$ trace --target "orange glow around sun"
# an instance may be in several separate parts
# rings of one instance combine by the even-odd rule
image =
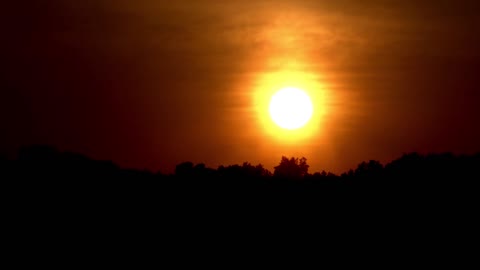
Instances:
[[[254,95],[254,105],[257,115],[258,123],[263,129],[266,134],[280,142],[288,143],[292,143],[315,136],[316,138],[321,137],[323,121],[328,111],[327,104],[327,93],[324,85],[319,82],[318,76],[301,71],[292,71],[286,70],[265,74],[261,77],[257,84]],[[292,96],[285,98],[282,94],[279,98],[278,94],[287,91],[297,93]],[[295,95],[300,95],[297,101]]]
[[[334,103],[332,99],[333,93],[330,86],[326,84],[323,75],[322,61],[312,62],[315,45],[309,37],[312,33],[306,33],[304,29],[312,29],[311,25],[319,25],[318,18],[303,8],[298,8],[282,13],[270,14],[270,23],[261,30],[259,36],[266,49],[259,52],[256,63],[258,67],[252,83],[253,109],[255,113],[257,131],[267,139],[267,144],[276,149],[282,149],[286,151],[292,147],[298,150],[307,148],[298,146],[314,145],[327,143],[326,135],[328,134],[327,123],[331,123]],[[324,35],[323,28],[316,27],[315,35]]]

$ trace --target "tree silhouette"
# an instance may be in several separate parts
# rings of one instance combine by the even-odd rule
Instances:
[[[234,178],[243,177],[256,178],[269,177],[272,175],[271,172],[264,168],[263,164],[259,164],[255,166],[248,162],[244,162],[241,166],[237,164],[234,165],[230,165],[226,167],[222,165],[218,167],[217,171],[221,176],[226,177]]]
[[[175,175],[180,176],[191,176],[193,175],[194,165],[192,162],[184,162],[179,164],[178,164],[175,169]]]
[[[290,159],[285,156],[282,156],[279,166],[274,167],[274,177],[293,179],[300,179],[307,175],[309,166],[306,162],[306,158],[304,157],[300,158],[300,159],[292,157]]]
[[[354,172],[357,177],[364,177],[376,178],[380,177],[381,174],[383,170],[383,166],[379,161],[373,160],[368,161],[370,162],[363,162],[358,165],[357,168]]]

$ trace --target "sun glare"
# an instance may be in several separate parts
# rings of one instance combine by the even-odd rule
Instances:
[[[303,91],[297,88],[291,87],[287,87],[278,91],[272,96],[269,107],[269,112],[272,119],[279,127],[290,130],[301,128],[311,119],[313,112],[313,106],[310,97]]]
[[[288,70],[264,73],[258,78],[254,93],[254,104],[257,114],[258,123],[269,137],[281,143],[290,143],[297,144],[301,141],[305,142],[314,135],[318,139],[323,135],[324,121],[328,108],[328,97],[325,85],[321,81],[317,74],[298,70],[298,68],[293,67]]]

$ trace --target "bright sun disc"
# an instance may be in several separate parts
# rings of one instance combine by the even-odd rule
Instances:
[[[269,112],[272,119],[278,126],[285,129],[292,130],[300,128],[307,124],[313,113],[313,106],[310,97],[303,91],[299,89],[291,87],[287,87],[280,90],[272,96],[269,107]]]

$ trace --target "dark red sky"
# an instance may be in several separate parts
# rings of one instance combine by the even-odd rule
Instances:
[[[47,1],[13,1],[0,7],[1,51],[0,98],[0,152],[13,153],[19,146],[37,143],[52,144],[61,149],[83,153],[97,159],[110,159],[123,166],[172,172],[174,165],[184,161],[203,162],[212,167],[245,162],[261,163],[270,169],[279,162],[281,155],[306,156],[312,171],[327,170],[340,173],[365,160],[374,159],[387,162],[409,151],[470,153],[480,151],[480,4],[475,1],[313,1],[306,0],[262,1],[133,1],[107,0],[83,1],[51,0]],[[279,133],[266,119],[269,110],[258,101],[260,96],[286,84],[297,84],[318,98],[314,106],[319,115],[303,133]]]

